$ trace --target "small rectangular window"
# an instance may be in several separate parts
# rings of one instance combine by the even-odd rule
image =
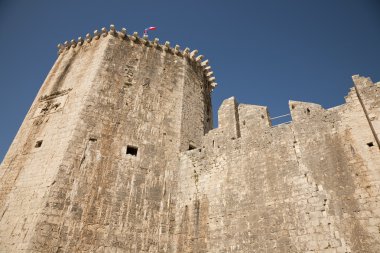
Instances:
[[[197,148],[193,145],[189,144],[189,146],[188,150],[192,150]]]
[[[38,148],[42,146],[42,142],[44,141],[40,140],[36,142],[35,147],[36,148]]]
[[[137,156],[138,148],[133,146],[129,146],[129,144],[127,147],[126,154],[131,154],[129,155]]]

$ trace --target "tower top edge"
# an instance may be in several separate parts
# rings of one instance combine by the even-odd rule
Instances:
[[[99,30],[95,30],[93,34],[87,33],[84,38],[80,37],[79,36],[77,40],[73,39],[57,45],[58,49],[58,55],[73,48],[80,47],[86,44],[91,44],[91,41],[100,39],[104,37],[111,36],[117,37],[123,40],[128,41],[145,46],[154,48],[159,49],[177,56],[177,57],[186,58],[201,67],[206,79],[212,90],[218,85],[215,78],[214,73],[212,70],[208,59],[204,59],[204,55],[198,55],[198,50],[191,50],[187,46],[185,49],[181,50],[179,45],[171,46],[169,40],[162,44],[160,44],[158,38],[154,38],[153,40],[149,40],[147,35],[140,37],[137,31],[132,33],[133,34],[128,34],[126,28],[122,28],[119,32],[112,23],[108,29],[103,27]]]

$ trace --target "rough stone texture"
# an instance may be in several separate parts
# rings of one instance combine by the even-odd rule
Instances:
[[[356,252],[380,252],[380,156],[379,147],[375,137],[379,133],[380,99],[379,84],[373,84],[370,79],[354,76],[356,90],[352,89],[346,99],[346,104],[327,110],[316,104],[290,101],[290,109],[293,122],[272,127],[265,107],[251,105],[237,104],[233,97],[224,101],[219,111],[219,127],[205,135],[202,148],[182,153],[178,173],[179,182],[175,197],[177,204],[175,210],[175,230],[172,247],[172,252]],[[358,100],[358,92],[362,96],[363,104]]]
[[[177,169],[180,151],[187,150],[190,144],[200,146],[203,136],[212,126],[211,118],[210,89],[206,84],[203,70],[194,62],[159,48],[148,47],[136,42],[108,35],[85,45],[67,50],[61,54],[42,87],[10,149],[1,166],[0,233],[0,248],[5,252],[30,251],[41,252],[108,252],[152,252],[165,251],[168,247],[173,171]],[[127,146],[138,147],[137,156],[126,154]],[[41,147],[33,147],[38,140],[43,140]]]
[[[353,76],[354,84],[343,105],[326,110],[315,104],[290,101],[291,123],[272,126],[266,107],[240,104],[233,98],[225,100],[219,110],[219,128],[212,129],[210,92],[214,83],[210,85],[204,66],[174,50],[113,31],[108,34],[105,30],[98,38],[87,37],[86,41],[60,48],[60,54],[31,107],[0,168],[0,252],[326,252],[380,252],[380,154],[379,150],[380,116],[380,87],[367,78]]]

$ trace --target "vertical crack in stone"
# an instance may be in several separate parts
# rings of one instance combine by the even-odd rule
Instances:
[[[290,130],[291,128],[293,139],[293,149],[297,164],[297,165],[300,170],[300,163],[299,161],[300,157],[298,155],[298,151],[297,153],[296,146],[298,145],[298,141],[296,140],[296,136],[292,125],[289,125]]]

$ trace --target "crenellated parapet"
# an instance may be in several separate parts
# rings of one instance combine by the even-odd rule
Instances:
[[[277,124],[272,123],[278,118],[270,115],[267,107],[265,106],[245,104],[239,104],[233,96],[223,101],[218,111],[218,127],[209,132],[204,138],[204,147],[210,147],[210,143],[214,143],[216,142],[226,144],[232,141],[245,141],[251,139],[264,141],[266,135],[272,135],[272,133],[276,135],[281,135],[281,132],[286,132],[295,125],[316,125],[313,122],[327,121],[330,116],[326,115],[334,114],[337,108],[325,109],[320,105],[313,103],[297,101],[289,101],[289,114],[283,115],[290,117],[290,121]],[[223,145],[217,145],[220,147]]]
[[[352,124],[357,124],[355,118],[361,117],[362,122],[372,133],[372,137],[368,137],[364,142],[376,146],[380,147],[380,120],[380,110],[379,101],[380,83],[373,83],[370,78],[362,77],[356,75],[352,77],[354,85],[346,98],[346,103],[332,108],[325,109],[320,105],[315,103],[289,100],[289,113],[282,116],[270,115],[266,106],[239,104],[234,97],[229,98],[223,101],[218,111],[218,127],[209,132],[204,138],[204,148],[216,147],[215,143],[219,143],[217,146],[221,147],[220,143],[226,144],[238,140],[246,141],[248,139],[265,139],[265,136],[273,134],[279,136],[292,129],[297,129],[301,131],[318,133],[323,129],[332,133],[338,131],[337,128],[344,129],[350,129]],[[276,121],[284,116],[291,120],[276,125]]]
[[[217,85],[216,80],[208,59],[204,59],[204,55],[198,55],[198,50],[191,50],[187,47],[183,50],[181,50],[179,45],[171,46],[170,42],[168,41],[160,45],[158,37],[153,39],[154,40],[149,40],[148,36],[145,35],[142,37],[139,36],[138,32],[134,32],[128,36],[127,32],[127,28],[123,28],[118,32],[115,27],[112,23],[108,30],[104,27],[99,30],[95,30],[92,35],[89,33],[86,34],[85,39],[79,36],[77,40],[73,39],[69,41],[66,41],[62,44],[58,44],[58,55],[73,48],[80,47],[84,45],[91,45],[92,41],[101,39],[108,36],[112,36],[117,37],[125,41],[131,42],[143,46],[154,48],[177,56],[188,60],[192,62],[202,69],[205,79],[210,86],[211,92]]]

